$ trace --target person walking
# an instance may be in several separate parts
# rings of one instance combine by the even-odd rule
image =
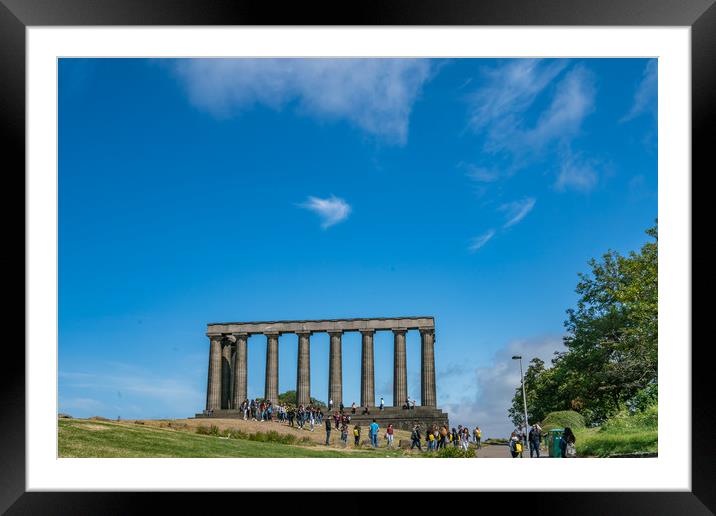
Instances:
[[[375,419],[373,419],[373,421],[370,426],[369,436],[373,447],[376,448],[378,447],[378,438],[379,426],[377,423]]]
[[[481,431],[479,427],[480,426],[476,426],[473,432],[474,440],[476,444],[477,449],[481,449]]]
[[[325,427],[326,431],[326,439],[325,444],[327,447],[330,443],[331,427],[331,422],[330,418],[327,418]]]
[[[394,435],[394,429],[392,424],[389,424],[386,430],[387,445],[388,449],[393,447]]]
[[[561,453],[561,458],[572,458],[576,457],[576,438],[573,432],[570,427],[566,427],[560,441],[559,445]]]
[[[347,447],[348,429],[348,428],[347,424],[343,423],[341,427],[341,440],[343,443],[344,448]]]
[[[411,445],[410,449],[412,449],[417,446],[420,451],[422,451],[422,449],[420,441],[421,438],[420,433],[420,429],[419,425],[415,425],[413,428],[411,435]]]
[[[469,445],[469,431],[467,427],[464,427],[462,433],[461,440],[461,444],[464,451],[468,451]]]
[[[533,424],[531,428],[529,434],[529,440],[530,458],[533,458],[534,454],[536,454],[536,458],[540,458],[540,444],[542,435],[541,434],[541,428],[537,424]]]
[[[354,435],[354,443],[355,447],[359,447],[360,445],[361,428],[360,424],[356,424],[353,431]]]

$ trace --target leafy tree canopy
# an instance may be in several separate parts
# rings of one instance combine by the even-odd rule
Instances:
[[[295,406],[297,405],[296,401],[297,399],[296,390],[290,390],[279,394],[279,403]],[[326,405],[324,402],[312,397],[310,397],[311,403],[314,407],[325,407]]]
[[[658,250],[657,225],[645,232],[654,240],[646,242],[638,252],[631,252],[625,256],[610,250],[598,260],[593,259],[589,262],[590,272],[580,274],[576,290],[579,297],[575,308],[567,309],[565,345],[566,351],[555,354],[550,367],[546,367],[543,361],[536,358],[531,361],[525,375],[527,395],[528,417],[530,421],[541,421],[551,411],[574,410],[583,415],[588,424],[598,424],[626,407],[645,406],[645,400],[655,400],[658,383]],[[516,389],[509,415],[515,425],[521,425],[524,420],[521,386]]]

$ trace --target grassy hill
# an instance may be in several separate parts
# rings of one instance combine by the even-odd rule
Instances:
[[[543,430],[547,431],[552,428],[563,428],[568,426],[572,428],[575,434],[578,457],[607,457],[611,455],[643,453],[647,452],[652,453],[658,451],[658,405],[653,405],[642,412],[631,414],[623,412],[605,422],[601,427],[587,428],[581,415],[572,411],[553,412],[547,415],[542,423]]]
[[[219,435],[206,435],[196,432],[209,428],[198,423],[191,425],[183,422],[163,421],[123,422],[60,418],[58,422],[58,445],[60,457],[163,457],[280,457],[366,457],[377,458],[411,456],[409,451],[380,449],[355,449],[351,444],[345,449],[339,444],[328,447],[316,443],[312,436],[325,438],[325,433],[316,431],[310,438],[292,440],[295,444],[285,444],[286,438],[280,436],[292,434],[284,432],[272,431],[239,434],[244,438],[227,437]],[[334,432],[333,443],[340,442]]]
[[[599,428],[587,428],[575,433],[577,440],[577,453],[581,456],[606,457],[610,455],[650,452],[658,452],[658,406],[654,404],[642,412],[631,414],[623,412],[608,420]]]

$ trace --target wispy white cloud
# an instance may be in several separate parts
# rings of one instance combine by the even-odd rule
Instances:
[[[309,196],[307,200],[303,203],[299,204],[299,206],[315,213],[321,218],[321,228],[326,229],[346,219],[351,212],[352,208],[345,200],[334,196],[324,199],[319,197]]]
[[[572,190],[584,193],[590,192],[598,184],[599,178],[599,174],[596,169],[596,162],[593,160],[583,160],[578,157],[568,155],[563,159],[559,173],[555,183],[555,188],[560,191]]]
[[[494,237],[495,233],[495,229],[491,229],[479,236],[471,239],[468,249],[471,252],[475,252],[481,248],[486,244]]]
[[[410,114],[424,84],[431,77],[431,61],[422,59],[189,59],[177,61],[175,71],[185,84],[193,104],[219,117],[232,116],[257,104],[265,105],[277,111],[294,102],[298,112],[320,119],[344,119],[366,132],[390,143],[403,144],[407,141]]]
[[[645,67],[640,81],[635,91],[634,96],[633,103],[629,111],[621,118],[620,122],[627,122],[643,114],[649,112],[656,116],[657,105],[656,101],[658,88],[658,62],[655,58],[648,61]]]
[[[457,166],[464,170],[467,177],[478,183],[491,183],[497,181],[500,177],[500,173],[498,170],[481,167],[469,163],[461,162]]]
[[[506,214],[507,219],[502,228],[508,228],[520,222],[533,208],[536,202],[536,199],[530,197],[517,201],[502,204],[499,209]]]
[[[537,97],[562,71],[568,65],[566,60],[549,61],[534,59],[517,59],[508,61],[503,65],[484,70],[484,82],[471,98],[472,109],[470,121],[474,129],[479,130],[488,129],[493,138],[499,138],[499,130],[508,129],[510,124],[516,122],[526,110],[530,107]]]
[[[510,61],[503,65],[485,71],[483,83],[471,99],[471,125],[475,130],[486,134],[485,149],[489,151],[506,151],[518,155],[539,150],[550,142],[569,140],[577,134],[584,118],[594,110],[595,91],[593,75],[583,66],[577,65],[567,70],[568,60],[538,60],[528,59]],[[551,95],[548,107],[541,112],[534,123],[529,122],[528,113],[533,107],[537,99],[543,95]]]
[[[480,87],[471,99],[470,125],[478,133],[484,135],[484,151],[495,154],[499,152],[506,161],[505,172],[497,176],[490,170],[475,168],[471,179],[482,182],[512,175],[518,169],[541,160],[552,153],[564,154],[564,149],[570,149],[574,140],[580,135],[584,121],[595,109],[596,88],[593,74],[582,64],[570,66],[568,60],[539,60],[530,59],[511,61],[485,71]],[[568,186],[568,177],[565,178],[564,186]]]
[[[557,84],[555,93],[548,109],[541,114],[535,126],[524,133],[524,143],[534,148],[538,149],[553,141],[568,141],[577,135],[586,116],[594,110],[595,91],[593,75],[585,68],[581,66],[576,66],[565,74],[564,78]]]

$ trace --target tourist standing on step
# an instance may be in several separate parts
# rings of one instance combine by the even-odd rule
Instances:
[[[370,426],[370,430],[369,434],[372,446],[375,448],[379,447],[378,446],[378,438],[379,426],[377,423],[375,419],[373,419],[373,421]]]
[[[380,402],[380,408],[379,406],[380,411],[383,411],[384,409],[384,401],[383,397],[381,397]]]
[[[356,414],[356,406],[355,402],[352,402],[351,409],[351,414]]]
[[[388,449],[393,447],[394,433],[394,429],[392,424],[389,424],[386,431],[387,445]]]

